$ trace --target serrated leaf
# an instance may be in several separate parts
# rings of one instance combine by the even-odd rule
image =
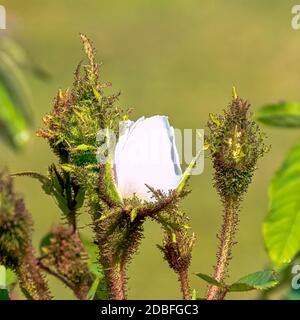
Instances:
[[[232,292],[247,291],[256,289],[259,290],[265,290],[273,287],[277,285],[278,283],[277,279],[276,279],[273,271],[261,271],[263,272],[258,272],[250,274],[240,279],[236,282],[229,286],[227,290],[230,292]]]
[[[42,185],[42,187],[46,194],[51,194],[51,180],[47,177],[46,176],[36,172],[27,171],[29,172],[21,172],[15,173],[10,176],[15,177],[20,177],[24,176],[25,177],[29,177],[38,180]]]
[[[17,282],[17,277],[15,273],[15,272],[10,269],[6,268],[6,286],[9,288],[13,287]]]
[[[264,106],[257,112],[255,116],[256,120],[268,125],[277,127],[292,128],[300,128],[300,102],[281,102],[277,104],[271,104]]]
[[[226,288],[223,284],[219,282],[210,276],[202,273],[197,273],[196,276],[197,276],[208,283],[215,286],[222,288]]]
[[[272,180],[269,192],[270,204],[270,208],[264,223],[263,228],[264,239],[267,250],[274,264],[279,266],[289,262],[300,250],[300,164],[300,144],[296,144],[290,151],[286,159],[280,169],[277,171]]]
[[[3,288],[8,290],[8,292],[16,285],[17,281],[17,277],[14,271],[5,267],[4,265],[0,265],[0,288]]]

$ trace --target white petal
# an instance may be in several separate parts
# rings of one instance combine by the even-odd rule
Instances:
[[[142,199],[151,200],[151,193],[145,184],[168,193],[169,190],[175,189],[182,175],[177,151],[175,143],[174,130],[169,124],[167,116],[155,116],[150,118],[141,118],[135,122],[127,121],[120,124],[120,135],[115,152],[115,170],[116,180],[119,191],[123,197],[132,197],[134,194]]]

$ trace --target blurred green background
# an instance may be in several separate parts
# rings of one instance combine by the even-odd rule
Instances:
[[[42,123],[41,117],[50,110],[52,100],[58,89],[72,85],[74,69],[83,56],[78,32],[86,33],[93,40],[98,52],[98,59],[104,62],[102,69],[102,79],[113,83],[114,90],[122,92],[121,105],[134,108],[133,116],[160,114],[168,115],[173,126],[179,128],[204,128],[209,112],[220,112],[230,100],[232,84],[237,87],[238,94],[251,102],[254,110],[263,104],[283,99],[300,100],[300,65],[299,61],[300,45],[300,32],[291,28],[291,7],[298,1],[272,0],[229,0],[225,1],[201,0],[118,0],[112,1],[90,0],[51,0],[9,0],[0,2],[7,9],[7,30],[0,33],[11,35],[26,47],[32,54],[51,74],[52,78],[45,83],[28,76],[28,81],[32,89],[34,103],[32,116],[35,122],[29,144],[23,152],[15,153],[1,142],[0,147],[0,166],[7,165],[12,172],[31,170],[45,173],[48,165],[55,160],[46,143],[33,134]],[[243,204],[234,256],[230,266],[230,279],[235,279],[268,266],[269,260],[264,248],[261,226],[268,207],[268,185],[273,173],[279,166],[287,151],[300,135],[296,130],[282,130],[265,128],[273,149],[259,164],[259,168]],[[191,178],[192,193],[183,204],[191,219],[191,224],[198,237],[191,268],[191,282],[200,295],[204,295],[206,285],[192,274],[196,272],[211,273],[215,260],[217,241],[216,237],[221,221],[221,208],[215,191],[212,186],[212,172],[210,162],[206,158],[204,174]],[[153,223],[147,221],[145,236],[140,251],[129,268],[129,299],[180,299],[176,277],[168,268],[155,244],[162,242],[162,231]],[[37,182],[26,178],[17,178],[17,189],[25,195],[27,205],[34,217],[35,225],[34,240],[36,245],[52,224],[59,222],[59,212],[51,198],[43,194]],[[71,299],[73,295],[55,280],[50,278],[51,287],[58,298]],[[229,294],[228,298],[241,299],[254,298],[256,293]],[[80,224],[88,232],[89,216],[83,213]]]

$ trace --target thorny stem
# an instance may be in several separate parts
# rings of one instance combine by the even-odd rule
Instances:
[[[238,222],[238,205],[237,200],[229,198],[224,198],[224,213],[223,217],[224,219],[223,224],[219,238],[220,244],[217,256],[217,263],[215,267],[214,275],[213,277],[219,282],[223,282],[227,272],[229,261],[231,258],[231,254],[232,248],[235,244],[234,239],[236,231],[236,227]],[[216,286],[210,286],[208,292],[207,296],[207,300],[222,300],[225,296],[226,292],[222,289]]]
[[[116,263],[110,267],[107,271],[107,276],[109,284],[110,292],[110,296],[111,300],[126,300],[125,283],[124,271],[123,269],[119,263]]]
[[[183,296],[183,300],[191,300],[190,288],[188,276],[188,269],[184,269],[178,273],[179,277],[179,279],[181,287],[181,291]]]
[[[62,276],[58,273],[54,271],[45,265],[43,264],[42,259],[39,259],[39,264],[40,268],[49,274],[55,277],[59,280],[74,292],[75,296],[80,300],[87,300],[88,298],[87,294],[88,292],[84,289],[86,288],[76,288],[72,283],[68,281]]]
[[[34,257],[32,251],[30,250],[25,257],[24,260],[17,270],[16,269],[19,279],[20,287],[31,299],[36,300],[50,300],[51,298],[47,285],[43,276],[40,269],[38,261]]]

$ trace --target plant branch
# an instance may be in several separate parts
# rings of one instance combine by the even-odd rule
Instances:
[[[180,271],[178,274],[181,287],[182,297],[183,295],[183,300],[191,300],[191,293],[189,282],[188,273],[188,269],[187,269]]]
[[[110,292],[110,296],[111,300],[125,300],[126,298],[125,285],[124,271],[121,265],[117,263],[115,263],[107,270],[106,275],[107,273],[107,279],[109,283]]]
[[[51,300],[51,298],[47,284],[43,276],[37,259],[33,255],[32,250],[29,250],[27,254],[24,258],[24,261],[20,265],[16,271],[18,275],[20,286],[25,295],[34,300]]]
[[[224,207],[223,224],[219,238],[220,242],[219,248],[217,256],[217,263],[215,267],[214,275],[213,277],[219,282],[223,282],[227,272],[228,266],[231,256],[232,249],[235,243],[234,239],[238,222],[238,205],[237,200],[228,197],[224,199]],[[216,286],[210,286],[208,291],[207,298],[209,300],[222,300],[225,295],[222,289],[221,289]]]

